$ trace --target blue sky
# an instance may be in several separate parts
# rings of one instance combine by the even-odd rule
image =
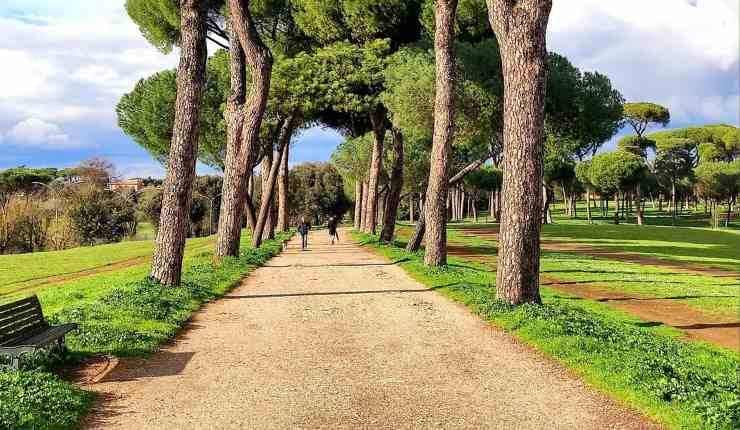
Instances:
[[[4,0],[0,4],[0,28],[4,37],[0,41],[0,90],[0,169],[21,164],[32,166],[70,166],[92,156],[103,156],[113,161],[123,176],[160,176],[163,169],[117,128],[114,107],[120,96],[131,88],[139,78],[177,64],[176,53],[163,55],[147,44],[125,14],[122,0]],[[669,107],[672,114],[671,127],[720,122],[738,124],[739,97],[738,44],[738,2],[734,0],[555,0],[548,33],[548,48],[565,55],[582,70],[597,70],[608,75],[629,101],[645,100],[661,103]],[[291,157],[292,164],[309,160],[326,160],[342,137],[330,130],[313,128],[296,137]],[[198,171],[205,173],[210,170],[201,166]]]

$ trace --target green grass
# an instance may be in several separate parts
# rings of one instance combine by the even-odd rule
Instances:
[[[645,225],[710,228],[712,224],[710,214],[705,213],[703,205],[677,213],[675,221],[666,204],[661,211],[649,204],[644,208]],[[551,212],[556,222],[571,223],[579,223],[586,222],[587,213],[586,213],[585,200],[577,202],[577,217],[573,218],[567,215],[562,200],[551,205]],[[592,208],[592,221],[601,224],[613,224],[614,218],[614,204],[612,200],[609,204],[609,214],[603,218],[597,201],[597,208]],[[726,205],[721,207],[721,223],[720,230],[740,232],[740,220],[737,215],[737,209],[731,219],[728,228],[724,227],[724,217],[726,213]],[[628,224],[636,224],[636,220],[634,210],[627,219],[621,219],[619,223]]]
[[[593,285],[604,289],[643,296],[669,299],[673,302],[682,303],[706,313],[726,317],[736,317],[738,312],[738,297],[740,297],[740,281],[732,277],[718,277],[676,272],[666,268],[592,257],[583,254],[559,252],[542,252],[540,261],[542,274],[561,281]],[[481,254],[495,256],[497,243],[492,240],[462,234],[452,227],[447,233],[450,244],[462,245]],[[615,226],[621,228],[630,226]]]
[[[575,301],[547,288],[541,288],[544,304],[512,307],[496,300],[494,296],[495,273],[482,265],[452,258],[447,267],[440,269],[425,268],[420,252],[411,254],[396,246],[379,245],[372,236],[356,233],[355,238],[396,262],[418,281],[467,306],[476,314],[502,328],[575,371],[591,384],[672,428],[707,428],[730,429],[740,424],[740,404],[737,397],[738,384],[737,380],[738,358],[736,354],[703,344],[687,343],[677,339],[678,331],[667,327],[643,327],[640,320],[601,304],[587,300]]]
[[[19,297],[40,291],[51,285],[57,285],[52,278],[52,283],[46,283],[44,278],[63,276],[73,277],[79,272],[99,270],[103,271],[110,270],[109,265],[116,264],[131,264],[141,266],[148,265],[153,248],[153,240],[145,241],[127,241],[111,244],[75,248],[59,251],[41,252],[22,254],[0,255],[0,302],[11,301]],[[213,242],[213,237],[201,237],[187,240],[186,255],[198,254],[209,248]]]
[[[740,235],[730,231],[679,227],[600,224],[590,225],[584,222],[559,223],[543,225],[541,237],[545,240],[575,243],[617,251],[630,252],[680,263],[689,263],[735,271],[740,271]],[[450,229],[454,230],[462,228],[471,229],[489,229],[496,224],[483,224],[460,223],[450,225]]]
[[[67,345],[75,359],[92,354],[111,354],[119,356],[138,356],[150,353],[176,334],[179,329],[202,304],[222,295],[231,288],[244,276],[280,252],[286,234],[281,234],[274,240],[264,242],[262,247],[256,250],[249,247],[250,239],[247,234],[242,236],[241,255],[237,258],[224,258],[218,265],[214,264],[210,247],[188,254],[184,261],[182,285],[178,288],[163,288],[147,279],[148,265],[128,268],[78,279],[41,291],[39,296],[45,314],[52,324],[75,322],[80,328],[67,336]],[[26,369],[0,374],[0,428],[74,428],[89,407],[90,395],[68,384],[44,369]]]
[[[156,232],[152,223],[148,222],[140,222],[137,226],[137,230],[136,234],[128,239],[129,240],[133,241],[150,240],[154,240],[156,237]]]

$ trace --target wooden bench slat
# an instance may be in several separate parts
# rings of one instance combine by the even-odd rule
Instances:
[[[0,346],[13,346],[46,330],[49,328],[48,324],[44,323],[24,327],[24,330],[18,330],[9,333],[3,336],[2,340],[0,340]]]
[[[21,311],[16,314],[4,317],[0,317],[0,333],[4,328],[5,326],[21,318],[24,318],[29,315],[33,315],[38,313],[36,309],[30,308],[32,309],[26,309]]]
[[[0,343],[3,343],[2,338],[13,335],[16,333],[33,330],[37,327],[41,327],[43,328],[48,327],[48,323],[43,318],[43,317],[37,314],[33,314],[21,319],[17,320],[10,324],[2,328],[2,332],[0,332]]]
[[[0,311],[0,319],[4,319],[12,316],[20,312],[28,310],[35,310],[40,312],[40,306],[37,304],[31,303],[27,303],[13,308],[6,309],[5,311]]]
[[[7,310],[22,306],[29,304],[39,304],[37,296],[31,296],[26,298],[13,302],[2,305],[0,305],[0,313],[4,313]]]

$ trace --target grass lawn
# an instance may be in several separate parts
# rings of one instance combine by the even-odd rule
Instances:
[[[740,272],[740,235],[733,231],[680,227],[619,224],[588,224],[584,221],[561,223],[543,225],[542,236],[543,240],[580,244],[615,251],[635,253],[676,262],[683,262]],[[450,223],[450,229],[490,229],[498,226],[497,224],[483,223]]]
[[[554,252],[543,252],[541,256],[541,274],[562,281],[593,285],[603,288],[628,294],[632,293],[649,297],[671,298],[673,302],[685,304],[707,313],[721,316],[736,317],[738,312],[738,297],[740,297],[740,280],[730,277],[717,277],[675,272],[666,268],[592,257],[576,253]],[[490,255],[492,263],[495,265],[496,241],[462,234],[452,227],[448,232],[449,243],[453,245],[462,245],[478,253]],[[403,227],[399,234],[402,237],[410,232],[410,227]],[[630,226],[615,226],[621,228],[630,228]]]
[[[56,285],[65,279],[44,279],[52,277],[73,278],[75,273],[100,270],[105,271],[111,269],[110,265],[120,264],[127,266],[147,266],[153,249],[153,240],[146,241],[129,241],[95,246],[81,247],[58,251],[41,252],[22,254],[0,255],[0,302],[9,301],[22,296],[41,291],[51,284]],[[188,239],[186,246],[186,255],[194,255],[207,250],[215,240],[212,236]]]
[[[79,324],[79,329],[66,336],[72,360],[80,359],[91,354],[112,354],[118,356],[132,356],[148,354],[173,337],[179,329],[202,304],[222,295],[231,288],[244,276],[280,252],[285,233],[255,249],[250,248],[251,238],[246,234],[242,236],[241,255],[237,258],[225,258],[217,265],[213,262],[211,246],[191,247],[184,260],[182,285],[178,288],[163,288],[147,279],[148,263],[67,281],[41,290],[39,296],[45,314],[52,324],[74,322]],[[92,396],[49,373],[50,363],[42,360],[40,364],[29,361],[31,366],[20,371],[0,372],[0,428],[75,428],[89,406]],[[116,244],[125,249],[136,241]],[[85,261],[95,261],[89,254]],[[107,259],[116,253],[106,252]],[[87,253],[91,248],[79,248]]]
[[[373,236],[355,234],[356,238],[396,262],[418,281],[465,305],[483,318],[508,331],[576,372],[593,385],[672,428],[736,428],[740,420],[740,403],[737,397],[737,383],[738,356],[728,351],[702,344],[684,342],[676,339],[680,332],[665,326],[646,327],[637,319],[600,303],[586,300],[574,301],[546,287],[541,288],[544,305],[527,305],[514,308],[494,299],[495,272],[485,265],[452,258],[445,269],[429,269],[424,266],[421,253],[408,253],[396,246],[379,245]]]

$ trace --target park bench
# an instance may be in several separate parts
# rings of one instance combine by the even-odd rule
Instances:
[[[34,295],[30,297],[0,306],[0,356],[10,357],[11,362],[10,367],[17,369],[20,363],[20,359],[23,354],[32,354],[41,349],[45,349],[49,346],[64,349],[64,336],[69,332],[77,328],[77,324],[66,324],[52,327],[44,318],[38,297]]]

